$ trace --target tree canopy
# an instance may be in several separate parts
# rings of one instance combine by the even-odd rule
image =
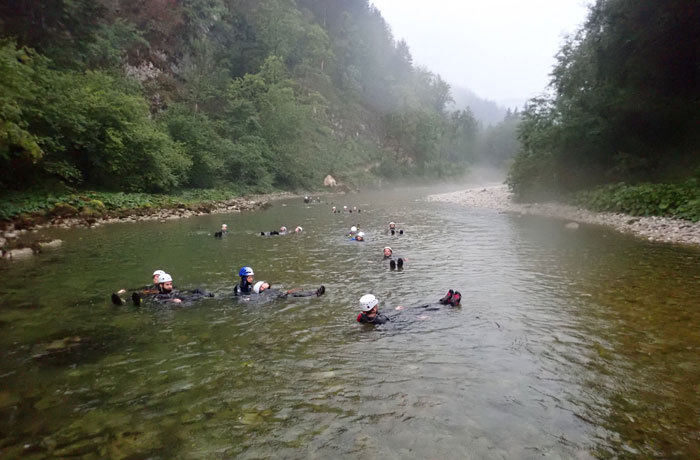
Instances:
[[[0,177],[0,189],[21,188],[53,180],[74,186],[136,191],[168,191],[180,187],[213,187],[229,184],[245,184],[251,187],[311,187],[329,172],[354,181],[370,175],[450,174],[465,168],[475,157],[477,123],[470,111],[453,114],[445,108],[451,100],[449,84],[428,70],[415,66],[406,42],[395,40],[379,11],[366,0],[73,0],[11,0],[0,3],[0,114],[0,166],[16,173]]]
[[[700,3],[692,0],[670,0],[662,2],[626,0],[598,0],[591,8],[587,21],[575,35],[569,38],[559,52],[547,95],[530,100],[525,109],[519,137],[523,147],[511,170],[509,181],[514,190],[523,197],[536,197],[546,191],[570,191],[606,183],[679,180],[694,175],[700,177],[700,51]]]

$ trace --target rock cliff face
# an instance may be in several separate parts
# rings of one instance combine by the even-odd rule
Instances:
[[[337,181],[329,174],[324,178],[323,185],[326,187],[336,187],[337,185]]]

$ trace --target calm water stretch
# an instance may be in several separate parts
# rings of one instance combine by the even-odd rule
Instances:
[[[356,459],[699,458],[700,449],[700,250],[646,242],[596,227],[566,230],[562,222],[422,201],[428,190],[325,197],[323,204],[305,205],[298,199],[276,202],[269,210],[156,223],[117,224],[95,229],[53,230],[64,246],[26,261],[0,264],[0,458],[153,458],[343,458]],[[153,269],[171,272],[179,288],[203,286],[217,295],[186,308],[111,306],[109,294],[119,289],[147,285]],[[327,286],[325,296],[255,304],[230,297],[241,265],[253,266],[257,278],[280,288]],[[356,323],[359,296],[369,291],[378,296],[382,313],[397,314],[392,307],[405,305],[392,324],[376,328]],[[441,298],[450,287],[463,292],[462,307],[426,311],[415,307]],[[380,252],[386,244],[410,260],[403,271],[390,271]],[[303,225],[303,234],[262,238],[258,233],[283,226]],[[358,222],[368,235],[365,243],[350,242],[343,234]],[[330,214],[331,204],[361,207],[362,214]],[[384,230],[393,219],[407,234],[391,237]],[[224,221],[232,232],[221,240],[210,236]]]

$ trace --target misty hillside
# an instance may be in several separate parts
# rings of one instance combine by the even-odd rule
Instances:
[[[507,109],[498,105],[496,102],[479,97],[475,92],[463,87],[453,86],[451,92],[454,101],[453,105],[456,110],[464,110],[468,107],[476,119],[485,126],[498,124],[505,118]]]
[[[293,2],[278,0],[138,0],[49,2],[30,0],[0,3],[0,94],[0,108],[6,121],[0,128],[0,168],[14,172],[0,178],[0,189],[24,189],[48,184],[111,190],[163,192],[184,188],[228,187],[244,191],[319,187],[327,173],[350,185],[370,182],[380,177],[457,175],[477,159],[479,124],[468,111],[449,112],[450,86],[437,75],[414,65],[406,42],[396,41],[382,15],[366,0],[300,0]]]

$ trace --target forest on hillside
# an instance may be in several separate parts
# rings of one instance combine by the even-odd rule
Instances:
[[[548,92],[541,97],[530,100],[523,111],[519,137],[522,148],[510,170],[509,185],[521,199],[534,200],[582,191],[594,191],[579,195],[581,203],[593,209],[617,211],[643,215],[653,214],[670,215],[700,220],[700,29],[700,2],[693,0],[642,1],[634,0],[597,0],[591,7],[587,20],[576,34],[568,38],[558,53]]]
[[[0,169],[13,172],[0,176],[0,191],[53,187],[123,191],[169,192],[184,188],[227,188],[244,191],[318,187],[326,173],[352,184],[363,184],[378,177],[393,178],[422,175],[436,177],[457,174],[501,145],[493,126],[487,133],[468,109],[449,110],[450,87],[440,76],[413,64],[407,43],[395,40],[381,13],[366,0],[6,0],[0,3]],[[494,163],[501,163],[515,153],[514,114],[505,127],[512,141],[510,154],[494,153]]]

